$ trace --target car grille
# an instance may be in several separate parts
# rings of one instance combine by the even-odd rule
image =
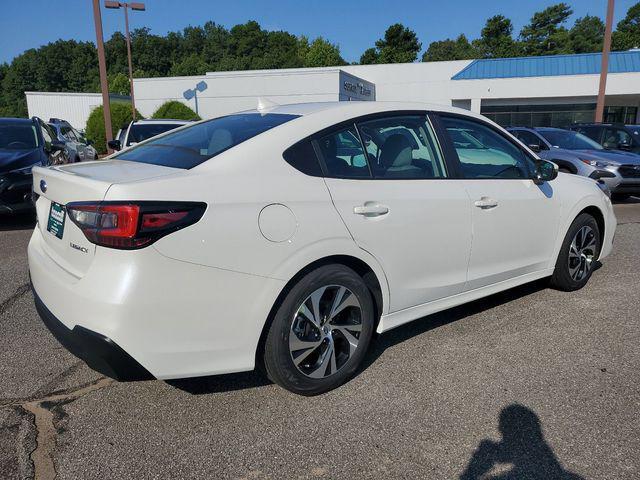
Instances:
[[[622,177],[629,178],[640,178],[640,165],[623,165],[619,167],[619,172]]]

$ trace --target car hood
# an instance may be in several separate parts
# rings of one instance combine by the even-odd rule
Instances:
[[[581,158],[592,160],[602,160],[619,165],[626,164],[640,165],[640,155],[635,154],[628,152],[613,150],[573,150],[572,152]]]
[[[15,170],[38,164],[39,166],[41,163],[41,158],[39,149],[26,150],[8,150],[0,149],[0,174],[6,173]]]

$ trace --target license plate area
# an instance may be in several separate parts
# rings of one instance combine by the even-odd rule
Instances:
[[[55,236],[61,240],[63,236],[66,216],[66,211],[64,205],[59,204],[55,202],[51,202],[51,203],[47,225],[47,231]]]

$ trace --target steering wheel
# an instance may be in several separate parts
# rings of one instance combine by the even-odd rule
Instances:
[[[27,143],[19,141],[12,141],[14,142],[10,142],[7,146],[9,148],[19,149],[24,148],[29,148],[29,146]]]

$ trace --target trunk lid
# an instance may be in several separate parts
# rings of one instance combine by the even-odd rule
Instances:
[[[115,184],[134,182],[172,174],[181,170],[149,164],[114,160],[107,160],[58,166],[46,168],[38,167],[33,168],[33,191],[40,196],[36,203],[37,223],[44,240],[43,249],[53,261],[76,278],[81,278],[89,267],[95,254],[96,246],[89,242],[81,230],[69,219],[64,206],[71,202],[102,201],[110,187]]]

